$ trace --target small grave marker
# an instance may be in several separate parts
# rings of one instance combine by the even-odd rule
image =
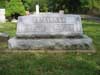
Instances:
[[[0,9],[0,22],[5,22],[6,21],[5,16],[5,9]]]

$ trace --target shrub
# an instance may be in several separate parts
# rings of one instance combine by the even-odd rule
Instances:
[[[12,0],[7,4],[6,9],[6,16],[10,19],[18,17],[20,15],[25,15],[25,9],[21,1],[22,0]]]

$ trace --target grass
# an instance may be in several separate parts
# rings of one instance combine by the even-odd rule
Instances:
[[[11,37],[15,36],[16,28],[16,23],[6,22],[8,23],[0,23],[0,32],[7,33],[8,33],[10,37]]]
[[[1,56],[0,63],[0,75],[81,75],[79,74],[84,75],[98,75],[100,74],[99,65],[94,62],[86,60],[79,56],[69,56],[66,54],[41,54],[25,53],[11,53],[13,54],[6,53],[2,53],[0,56]]]
[[[83,21],[83,23],[84,33],[93,38],[93,41],[97,52],[94,54],[90,54],[84,53],[86,54],[79,53],[78,55],[75,53],[57,53],[59,54],[53,53],[54,54],[46,53],[22,53],[18,52],[18,53],[0,52],[0,75],[100,75],[100,23],[93,22],[89,21]],[[0,24],[0,32],[5,32],[9,34],[11,38],[12,37],[15,36],[16,29],[16,25],[15,23],[11,23],[7,22],[9,23]]]

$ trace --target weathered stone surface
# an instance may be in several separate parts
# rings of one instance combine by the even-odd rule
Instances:
[[[69,15],[61,14],[47,13],[49,14],[45,13],[47,14],[40,14],[36,15],[36,14],[28,16],[22,16],[18,18],[18,22],[17,27],[16,37],[9,39],[8,44],[10,49],[49,49],[54,50],[52,49],[61,50],[70,50],[68,49],[72,50],[75,49],[73,50],[77,50],[79,49],[84,50],[91,49],[92,47],[92,39],[85,35],[83,35],[81,20],[80,16],[78,15]]]
[[[72,15],[56,14],[37,14],[39,15],[24,16],[19,17],[17,27],[17,31],[16,36],[19,37],[38,37],[45,36],[43,37],[50,36],[64,36],[62,37],[67,36],[76,36],[83,35],[82,28],[81,20],[80,16],[76,15]]]
[[[9,48],[20,49],[50,49],[54,50],[52,49],[59,50],[63,50],[61,49],[66,50],[71,49],[69,50],[76,49],[76,50],[79,49],[83,50],[90,49],[91,49],[92,41],[92,39],[86,36],[83,36],[83,38],[78,38],[74,39],[68,38],[64,38],[56,39],[58,38],[52,39],[51,38],[45,39],[23,39],[25,38],[21,39],[15,37],[11,39],[10,38],[8,45],[9,43]]]

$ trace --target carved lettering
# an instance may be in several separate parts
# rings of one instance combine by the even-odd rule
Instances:
[[[66,21],[67,20],[63,17],[34,17],[33,19],[32,17],[32,22],[35,23],[65,23]]]

